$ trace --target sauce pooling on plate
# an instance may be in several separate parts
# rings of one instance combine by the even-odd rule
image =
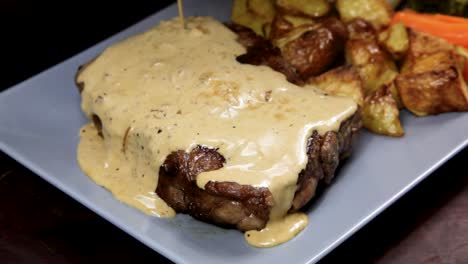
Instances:
[[[80,73],[77,80],[84,83],[82,94],[82,109],[91,120],[94,115],[99,117],[103,136],[99,137],[95,127],[89,123],[82,130],[78,153],[78,161],[84,172],[98,184],[110,190],[116,198],[147,213],[163,216],[171,216],[175,213],[155,193],[160,167],[170,153],[179,150],[189,151],[200,145],[214,148],[227,159],[222,169],[200,173],[197,177],[197,186],[203,189],[208,181],[226,181],[268,188],[274,200],[269,222],[263,231],[249,231],[246,235],[247,241],[254,246],[264,247],[273,246],[290,239],[307,225],[307,217],[302,214],[286,217],[294,196],[299,173],[305,168],[307,161],[307,142],[314,130],[321,134],[329,131],[337,131],[341,123],[356,111],[357,106],[351,99],[339,97],[329,97],[312,88],[302,88],[287,82],[283,75],[267,67],[241,64],[236,61],[237,56],[245,53],[245,48],[236,41],[237,35],[214,19],[206,17],[186,18],[186,29],[177,18],[166,21],[146,32],[123,41],[107,49]]]

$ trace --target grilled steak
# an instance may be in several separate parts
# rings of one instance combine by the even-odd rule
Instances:
[[[214,149],[198,146],[189,153],[180,150],[172,153],[167,157],[159,172],[159,180],[156,192],[168,205],[178,212],[189,214],[195,218],[222,226],[231,226],[243,231],[255,229],[261,229],[266,225],[273,202],[270,192],[267,188],[257,188],[247,185],[241,185],[234,182],[208,182],[204,190],[199,188],[196,183],[196,176],[202,172],[219,169],[224,166],[225,158]],[[342,123],[338,132],[330,131],[321,136],[315,131],[309,139],[307,147],[308,161],[305,169],[299,174],[296,191],[290,212],[297,211],[306,204],[314,197],[319,181],[330,184],[335,175],[335,171],[340,161],[350,156],[353,140],[354,142],[362,125],[359,111],[351,117]],[[99,117],[95,115],[93,120],[101,136]]]
[[[203,189],[199,188],[196,181],[198,175],[203,172],[217,170],[223,167],[226,160],[217,150],[206,146],[198,146],[190,152],[179,150],[173,152],[168,155],[160,168],[156,192],[167,204],[178,212],[189,214],[195,218],[222,226],[233,227],[244,231],[264,228],[269,219],[270,213],[275,203],[273,197],[268,188],[240,184],[233,182],[208,182]],[[350,117],[341,123],[338,131],[331,131],[321,134],[314,132],[308,140],[307,149],[308,162],[304,170],[299,173],[296,185],[296,190],[290,212],[297,211],[313,198],[319,182],[330,183],[340,162],[350,154],[352,143],[356,137],[361,126],[361,120],[359,110]],[[231,29],[238,33],[240,42],[248,49],[248,54],[237,57],[239,62],[260,65],[266,65],[285,74],[290,82],[301,84],[301,80],[293,67],[281,57],[281,52],[267,41],[256,36],[243,28],[231,25]],[[100,116],[93,114],[91,118],[101,137],[105,138],[102,132],[103,123]],[[77,85],[80,91],[85,91],[84,83],[80,83],[77,78]],[[128,134],[128,128],[124,136],[123,146]],[[267,93],[264,99],[268,102]]]
[[[214,149],[199,146],[189,153],[181,151],[174,152],[167,158],[160,171],[157,194],[178,212],[187,213],[198,219],[225,226],[234,226],[240,230],[262,229],[266,225],[273,202],[269,190],[265,188],[256,188],[231,182],[208,182],[204,190],[197,187],[196,176],[201,172],[219,169],[223,166],[224,158]],[[340,161],[350,154],[352,142],[361,126],[360,115],[358,111],[354,116],[342,123],[338,132],[329,131],[322,136],[315,132],[308,140],[308,162],[306,168],[299,174],[296,193],[290,211],[297,211],[313,198],[319,181],[329,184],[333,178]],[[239,62],[256,65],[266,65],[284,74],[290,82],[302,85],[302,81],[294,68],[282,57],[279,49],[272,46],[270,42],[259,36],[249,29],[240,25],[228,24],[229,28],[238,34],[238,41],[247,48],[247,53],[236,58]]]
[[[162,199],[178,212],[189,214],[195,218],[223,226],[231,226],[243,231],[255,229],[260,230],[266,225],[273,202],[270,192],[267,188],[257,188],[232,182],[208,182],[204,190],[199,188],[196,183],[196,176],[203,171],[215,170],[221,168],[226,159],[214,149],[199,146],[189,153],[182,151],[177,151],[168,156],[160,170],[158,186],[156,192]],[[358,112],[342,124],[338,132],[331,131],[326,133],[322,136],[315,132],[308,140],[308,162],[306,168],[299,174],[296,193],[290,211],[297,211],[313,198],[319,181],[329,184],[333,178],[339,162],[350,154],[352,144],[361,126],[360,114]]]

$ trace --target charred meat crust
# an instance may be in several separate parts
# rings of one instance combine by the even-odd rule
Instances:
[[[196,176],[202,172],[220,169],[225,161],[224,157],[214,149],[198,146],[189,153],[180,150],[172,153],[168,156],[160,169],[158,187],[157,185],[156,193],[177,212],[186,213],[200,220],[224,226],[233,226],[242,231],[262,228],[268,220],[271,207],[273,205],[270,191],[266,188],[257,188],[247,185],[242,185],[232,182],[208,182],[203,190],[196,185]]]
[[[85,70],[87,66],[93,63],[97,58],[96,56],[95,58],[94,58],[88,62],[84,64],[79,66],[74,78],[75,82],[75,83],[80,94],[81,94],[84,89],[85,85],[84,82],[82,82],[78,81],[80,74]]]
[[[319,182],[322,181],[326,184],[330,184],[335,175],[335,173],[340,161],[345,159],[350,155],[353,143],[357,138],[359,131],[362,126],[360,109],[354,115],[342,123],[338,132],[332,131],[327,132],[322,136],[315,132],[311,136],[308,141],[307,151],[308,157],[308,162],[305,169],[299,174],[298,178],[297,187],[290,211],[293,212],[298,210],[309,202],[314,196]]]
[[[242,45],[247,48],[258,46],[266,46],[271,45],[270,42],[266,39],[258,35],[252,30],[251,29],[244,26],[233,23],[225,23],[225,27],[226,26],[237,35],[237,41]]]
[[[203,190],[196,185],[196,176],[201,172],[214,170],[222,168],[225,161],[224,157],[215,149],[199,146],[189,153],[180,150],[170,154],[160,169],[158,186],[156,192],[166,203],[178,212],[189,214],[198,219],[223,226],[234,227],[243,231],[255,229],[262,229],[268,221],[271,208],[274,204],[270,191],[266,188],[257,188],[247,185],[242,185],[232,182],[208,182]],[[358,112],[342,123],[338,132],[330,131],[321,136],[316,131],[308,140],[308,162],[305,169],[299,174],[295,196],[290,211],[297,211],[313,198],[319,181],[329,184],[333,178],[336,169],[340,161],[348,156],[351,150],[351,146],[361,126],[360,112]]]
[[[84,82],[82,82],[78,81],[78,78],[80,74],[83,70],[85,67],[85,65],[80,65],[78,68],[78,69],[75,75],[75,83],[78,90],[80,94],[81,94],[84,89]]]

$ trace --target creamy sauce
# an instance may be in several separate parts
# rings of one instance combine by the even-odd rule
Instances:
[[[157,177],[154,177],[154,173],[150,168],[143,166],[140,170],[141,174],[139,175],[132,173],[132,167],[127,165],[124,156],[117,152],[111,152],[107,150],[104,141],[99,137],[96,128],[91,124],[87,124],[80,130],[80,142],[78,149],[79,164],[83,171],[93,179],[97,184],[105,187],[111,191],[116,198],[148,214],[155,215],[161,217],[171,217],[175,215],[174,210],[167,205],[164,201],[155,194],[155,189]],[[144,171],[147,175],[143,176]]]
[[[81,73],[78,80],[86,85],[82,93],[82,110],[91,118],[94,113],[102,119],[103,141],[89,125],[84,128],[88,132],[82,133],[78,156],[80,166],[96,182],[112,191],[117,198],[144,211],[164,216],[173,214],[155,194],[159,170],[167,155],[176,150],[189,151],[198,145],[203,145],[217,149],[227,159],[224,167],[219,170],[201,173],[197,178],[197,185],[202,189],[208,181],[228,181],[270,188],[275,203],[270,213],[269,230],[279,230],[284,224],[299,218],[292,216],[285,218],[294,197],[298,175],[307,163],[306,147],[308,139],[314,130],[322,134],[327,131],[338,130],[341,122],[352,115],[357,109],[356,104],[349,98],[325,96],[313,88],[302,88],[287,82],[283,75],[265,66],[242,65],[235,58],[246,51],[236,40],[237,36],[220,23],[209,17],[186,18],[185,30],[178,19],[172,19],[144,33],[128,39],[109,48]],[[281,233],[277,231],[251,232],[248,242],[255,246],[265,246],[260,240],[267,234]],[[288,239],[276,239],[277,243],[283,242],[293,237],[295,232],[282,232],[290,234]]]
[[[285,242],[289,240],[303,230],[307,226],[309,221],[307,215],[303,213],[292,213],[294,214],[289,214],[282,218],[281,221],[270,221],[265,228],[259,231],[253,230],[245,232],[244,236],[247,242],[252,245],[259,247],[271,247]]]

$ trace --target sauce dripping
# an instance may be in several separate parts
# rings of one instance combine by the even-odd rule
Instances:
[[[244,236],[247,242],[251,245],[264,248],[275,246],[283,243],[289,240],[294,237],[299,233],[307,226],[309,221],[307,215],[303,213],[292,213],[294,214],[289,214],[282,218],[278,220],[274,221],[269,221],[266,227],[259,231],[253,230],[245,232]]]

